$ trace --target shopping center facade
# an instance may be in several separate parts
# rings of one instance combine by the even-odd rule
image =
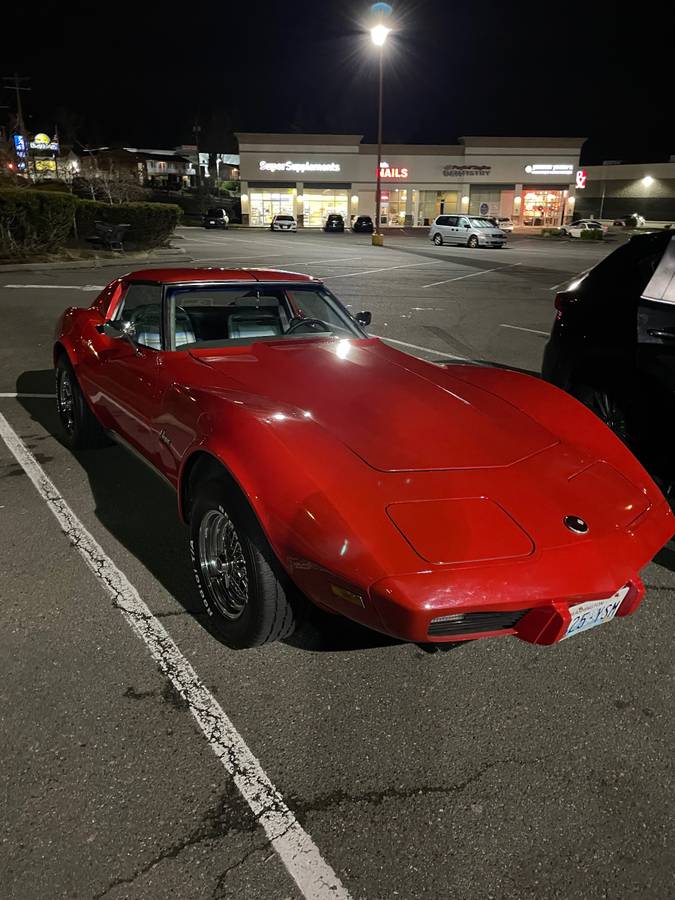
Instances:
[[[518,225],[557,225],[573,217],[579,154],[584,138],[545,138],[463,137],[457,145],[385,145],[382,149],[381,183],[382,187],[381,222],[382,227],[426,227],[438,214],[459,212],[473,215],[508,216]],[[243,225],[268,226],[274,214],[293,214],[301,228],[321,227],[329,213],[341,213],[347,223],[357,214],[375,216],[377,146],[362,143],[362,135],[255,134],[238,133]]]

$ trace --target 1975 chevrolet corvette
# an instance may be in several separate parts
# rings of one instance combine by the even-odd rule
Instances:
[[[431,364],[405,354],[366,334],[369,313],[352,314],[315,278],[287,272],[206,268],[141,270],[111,282],[89,308],[68,308],[58,323],[54,347],[58,409],[66,442],[75,450],[116,439],[141,456],[176,489],[181,517],[190,524],[195,577],[214,627],[231,647],[250,647],[290,635],[304,599],[397,638],[421,643],[514,634],[531,643],[550,644],[635,610],[645,594],[638,572],[675,532],[672,511],[644,469],[614,434],[574,398],[533,377],[488,367]]]

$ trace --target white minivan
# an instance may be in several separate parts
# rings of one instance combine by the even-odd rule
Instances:
[[[503,247],[506,240],[506,233],[495,226],[489,218],[464,215],[439,215],[430,226],[429,237],[435,245],[440,246],[444,244],[459,244],[474,248],[481,246],[499,248]]]

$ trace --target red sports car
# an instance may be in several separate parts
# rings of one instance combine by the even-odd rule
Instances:
[[[435,365],[409,356],[366,334],[369,313],[353,316],[319,280],[290,272],[206,268],[142,270],[111,282],[89,308],[68,308],[58,323],[54,349],[58,409],[66,441],[74,450],[115,439],[142,456],[176,489],[181,516],[190,524],[194,571],[207,612],[226,643],[236,647],[255,646],[290,634],[305,599],[397,638],[421,643],[513,634],[533,643],[550,644],[635,610],[645,593],[638,572],[675,532],[672,511],[644,469],[614,434],[579,402],[543,381],[505,370],[469,365]]]

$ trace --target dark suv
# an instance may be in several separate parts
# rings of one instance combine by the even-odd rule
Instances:
[[[368,215],[360,215],[355,217],[352,222],[352,232],[358,232],[373,233],[374,229],[374,225],[372,217]]]
[[[543,377],[571,393],[587,405],[632,448],[667,490],[672,490],[675,462],[675,233],[663,231],[633,237],[590,270],[577,278],[555,297],[556,316],[543,361]]]
[[[332,231],[339,232],[344,232],[345,228],[343,215],[339,214],[329,214],[324,224],[323,229],[326,232]]]

